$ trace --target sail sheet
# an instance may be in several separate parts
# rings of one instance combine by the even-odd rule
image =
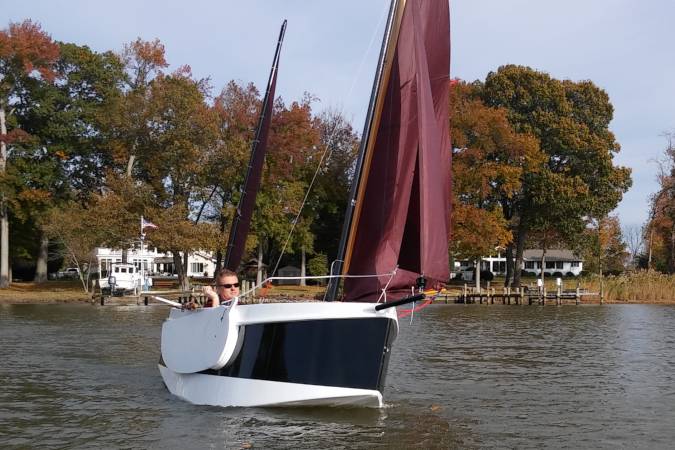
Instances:
[[[449,277],[448,246],[450,227],[451,152],[449,130],[449,76],[450,54],[449,7],[448,0],[406,0],[401,16],[386,84],[379,94],[384,96],[372,137],[373,141],[362,181],[364,187],[356,201],[361,203],[355,214],[345,262],[348,275],[383,274],[376,278],[346,278],[344,300],[351,301],[376,301],[382,289],[387,286],[388,300],[408,294],[421,274],[431,283],[447,281]],[[393,278],[387,275],[397,269]]]
[[[244,253],[246,240],[250,226],[258,189],[260,185],[273,109],[280,51],[285,32],[287,22],[285,19],[282,25],[263,103],[255,137],[252,146],[250,159],[247,173],[238,207],[235,213],[230,231],[226,253],[223,266],[231,271],[237,271]]]

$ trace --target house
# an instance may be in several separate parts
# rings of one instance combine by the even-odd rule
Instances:
[[[563,249],[561,250],[546,250],[544,273],[548,275],[561,277],[564,276],[578,276],[583,269],[583,260],[577,256],[570,250]],[[526,274],[535,276],[541,274],[541,263],[542,249],[528,249],[523,251],[523,263],[520,269]],[[494,275],[506,275],[506,257],[500,253],[481,258],[481,271],[490,271]],[[475,269],[475,261],[464,260],[459,262],[459,266],[455,270],[466,280],[474,279],[472,273]]]
[[[543,270],[546,275],[559,276],[578,276],[581,272],[583,268],[583,260],[570,250],[560,249],[562,250],[547,250],[544,258],[545,266]],[[537,275],[541,274],[542,269],[541,265],[542,253],[541,249],[524,250],[523,257],[523,270],[529,274],[533,275]]]
[[[170,276],[175,274],[173,259],[172,254],[160,252],[155,248],[144,248],[142,252],[139,245],[138,247],[128,249],[127,262],[134,264],[140,271],[143,267],[143,272],[152,276],[159,275]],[[212,277],[214,274],[216,263],[215,259],[210,252],[199,251],[188,254],[187,273],[188,277],[199,277],[203,276]],[[95,253],[100,273],[107,273],[110,269],[113,263],[118,263],[122,262],[122,249],[96,248]]]
[[[278,271],[278,275],[281,277],[300,277],[300,273],[301,273],[300,269],[294,266],[289,266],[281,267]],[[300,285],[300,281],[298,278],[293,280],[278,280],[278,285]]]

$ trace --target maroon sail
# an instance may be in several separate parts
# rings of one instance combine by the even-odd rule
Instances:
[[[237,271],[242,258],[254,208],[258,189],[260,184],[270,124],[272,116],[277,74],[280,52],[285,32],[287,21],[284,21],[282,25],[263,103],[255,137],[252,144],[250,160],[239,203],[232,222],[223,266],[233,271]]]
[[[344,262],[347,275],[383,274],[377,278],[346,278],[345,283],[345,301],[376,301],[382,289],[389,283],[387,289],[389,301],[411,291],[417,278],[422,274],[431,284],[449,279],[448,244],[450,228],[450,196],[451,152],[448,119],[449,69],[450,57],[449,5],[447,0],[409,0],[400,2],[392,37],[390,60],[378,96],[382,97],[380,109],[375,112],[362,174]],[[397,274],[391,279],[385,275],[395,270]]]

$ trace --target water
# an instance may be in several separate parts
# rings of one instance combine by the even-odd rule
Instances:
[[[454,305],[429,307],[416,316],[412,325],[403,320],[390,365],[385,396],[387,407],[381,410],[312,408],[301,409],[221,408],[193,406],[168,394],[156,367],[161,323],[168,311],[162,307],[105,307],[74,305],[19,305],[0,308],[0,447],[137,448],[445,448],[672,448],[675,437],[675,307],[650,305],[570,306],[563,307]]]

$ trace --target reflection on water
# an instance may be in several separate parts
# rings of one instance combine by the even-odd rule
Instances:
[[[408,447],[428,448],[635,447],[646,448],[669,447],[675,438],[675,386],[675,307],[646,305],[561,307],[460,305],[427,307],[411,324],[404,320],[391,360],[385,397],[388,406],[380,410],[335,408],[249,409],[198,407],[176,399],[163,386],[157,368],[160,325],[168,311],[161,307],[105,307],[72,305],[0,306],[0,443],[0,447],[92,447],[240,448],[249,444],[256,448],[337,448]]]

